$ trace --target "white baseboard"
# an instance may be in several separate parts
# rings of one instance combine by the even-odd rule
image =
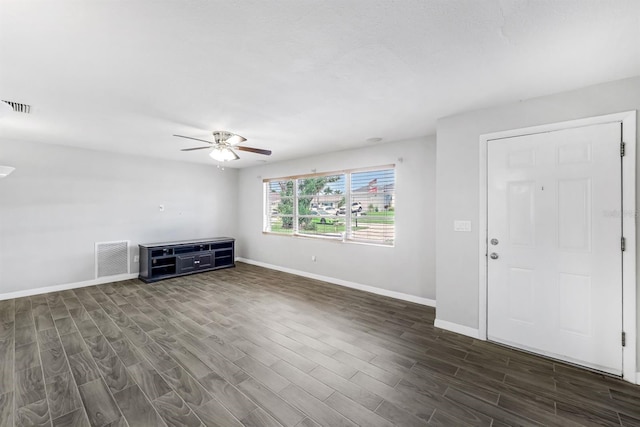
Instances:
[[[124,274],[106,277],[79,282],[51,286],[25,290],[0,294],[0,300],[4,300],[36,295],[67,290],[80,288],[102,284],[133,279],[138,277],[138,273],[132,274]]]
[[[432,299],[424,298],[402,293],[344,280],[293,269],[244,258],[237,256],[236,261],[284,272],[296,275],[326,282],[379,295],[385,296],[426,306],[436,307],[436,301]]]
[[[480,339],[480,334],[478,329],[446,321],[438,319],[435,319],[434,325],[435,327],[443,329],[463,335],[465,335],[473,338]]]
[[[637,372],[636,376],[636,380],[635,384],[640,385],[640,372]]]

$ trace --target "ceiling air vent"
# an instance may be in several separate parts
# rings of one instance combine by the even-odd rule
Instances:
[[[29,114],[30,114],[31,110],[31,106],[29,105],[11,101],[3,100],[1,101],[11,106],[14,112]]]

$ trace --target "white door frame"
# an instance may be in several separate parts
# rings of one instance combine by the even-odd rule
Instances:
[[[623,329],[626,334],[626,345],[623,349],[623,379],[633,383],[640,383],[640,374],[636,374],[636,234],[636,171],[636,110],[624,112],[518,129],[497,132],[481,135],[479,141],[480,158],[479,171],[479,287],[479,322],[478,335],[480,339],[487,340],[487,243],[488,239],[487,230],[488,213],[487,208],[488,189],[487,184],[487,141],[493,140],[599,124],[619,122],[623,124],[623,140],[625,144],[625,160],[622,177],[623,197],[622,217],[626,249],[623,253]]]

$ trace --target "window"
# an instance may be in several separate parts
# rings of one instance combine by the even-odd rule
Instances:
[[[294,181],[279,180],[266,182],[266,188],[268,192],[268,205],[270,212],[268,215],[269,219],[269,223],[268,230],[277,233],[292,234],[294,230],[293,224],[294,216],[294,199],[293,195]]]
[[[341,240],[393,245],[395,237],[395,176],[394,165],[384,167],[333,173],[308,175],[264,180],[265,198],[264,231],[270,233],[284,234],[297,236],[318,237]]]

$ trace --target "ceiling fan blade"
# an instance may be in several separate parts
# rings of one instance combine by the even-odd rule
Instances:
[[[209,147],[198,147],[192,148],[182,149],[179,151],[192,151],[204,149],[211,149],[210,145]]]
[[[273,151],[269,150],[261,149],[243,146],[235,146],[234,148],[241,151],[245,151],[264,155],[271,155]]]
[[[233,135],[228,138],[227,138],[225,142],[233,146],[234,146],[241,143],[246,141],[247,139],[239,135],[235,134],[233,134]]]
[[[214,144],[212,143],[214,142],[201,139],[191,137],[180,135],[175,135],[175,134],[172,136],[183,138],[199,141],[204,142],[210,144]]]

